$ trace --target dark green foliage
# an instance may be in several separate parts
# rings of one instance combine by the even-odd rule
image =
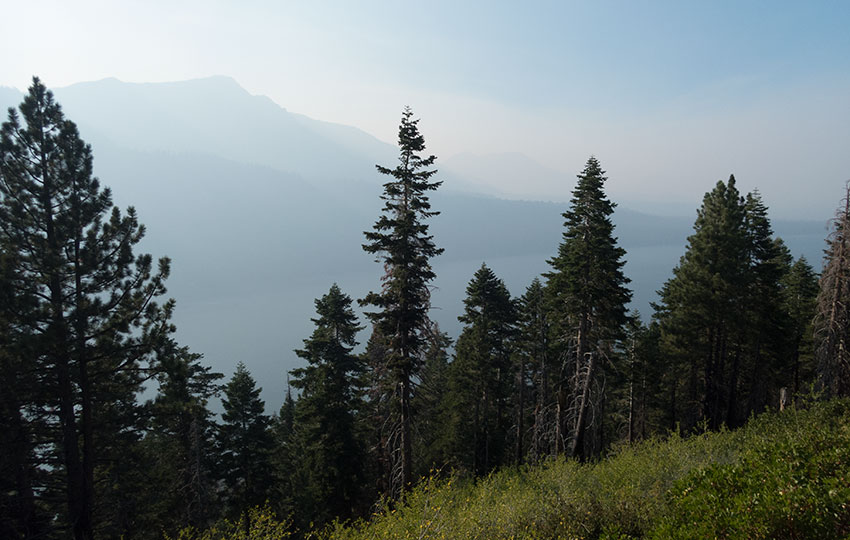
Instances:
[[[240,361],[232,378],[224,387],[222,423],[218,428],[217,445],[219,459],[218,474],[223,483],[223,497],[227,506],[227,514],[234,516],[246,512],[248,508],[264,504],[271,488],[271,454],[274,442],[270,428],[270,418],[264,414],[264,402],[259,397],[261,389],[257,387],[254,380],[244,364]]]
[[[579,177],[569,208],[563,215],[566,229],[556,257],[549,262],[553,269],[547,276],[555,313],[560,316],[558,323],[558,333],[570,335],[576,323],[572,319],[588,318],[587,339],[609,341],[622,335],[622,327],[627,321],[625,305],[631,298],[631,293],[624,285],[629,282],[622,273],[624,250],[617,246],[613,233],[614,227],[610,218],[616,205],[608,200],[603,191],[604,182],[608,180],[597,159],[591,156]]]
[[[363,462],[365,454],[356,431],[356,415],[360,408],[360,399],[358,383],[362,369],[360,358],[351,352],[356,345],[355,335],[361,329],[352,310],[350,297],[342,293],[335,283],[326,295],[315,301],[318,318],[312,319],[316,327],[309,339],[304,340],[304,348],[295,352],[308,363],[307,367],[292,370],[292,385],[302,391],[295,407],[293,439],[300,455],[293,456],[294,467],[305,482],[295,487],[296,519],[306,522],[324,523],[336,517],[346,519],[369,508],[361,495],[364,472]]]
[[[286,395],[278,415],[273,418],[271,427],[275,446],[271,460],[274,479],[269,498],[272,505],[279,515],[291,515],[296,511],[295,495],[299,489],[306,481],[304,472],[298,469],[297,464],[298,457],[303,454],[303,449],[299,447],[299,442],[295,435],[295,401],[292,396],[290,385],[288,380]]]
[[[557,367],[550,349],[550,316],[546,302],[545,289],[540,280],[536,277],[518,302],[518,318],[515,348],[515,359],[518,369],[518,388],[516,392],[517,418],[516,422],[517,434],[515,441],[518,447],[515,455],[518,462],[527,455],[531,462],[537,462],[547,457],[556,455],[558,450],[556,438],[559,431],[557,427],[557,405],[552,401],[555,392],[553,387],[557,380]],[[525,435],[524,420],[529,422],[531,432],[527,450],[521,439]],[[525,389],[531,390],[524,394]]]
[[[450,436],[450,454],[454,467],[479,475],[485,474],[497,466],[505,463],[510,449],[505,446],[511,421],[511,392],[515,381],[511,357],[516,320],[516,309],[505,284],[483,263],[467,286],[464,314],[457,318],[466,325],[458,340],[455,357],[449,367],[444,426]]]
[[[430,307],[430,290],[428,284],[436,277],[430,265],[430,259],[444,251],[435,245],[424,220],[439,213],[432,211],[427,193],[437,189],[441,183],[429,181],[437,170],[430,169],[436,156],[421,157],[420,153],[425,149],[424,138],[419,131],[410,108],[405,108],[399,128],[399,164],[391,169],[377,165],[378,172],[392,177],[384,186],[384,213],[376,222],[373,230],[364,233],[368,242],[362,246],[366,252],[379,255],[386,271],[380,293],[370,292],[360,303],[373,306],[379,310],[366,314],[383,338],[385,362],[393,394],[396,433],[390,434],[387,440],[392,449],[389,455],[398,456],[399,461],[390,467],[392,473],[388,482],[392,496],[398,496],[412,482],[412,449],[411,412],[412,382],[420,370]]]
[[[366,442],[368,475],[368,485],[374,485],[376,493],[384,500],[393,500],[392,481],[394,473],[399,473],[398,454],[393,458],[394,442],[399,433],[397,402],[394,398],[394,386],[387,360],[387,350],[385,338],[374,325],[362,357],[364,369],[362,377],[363,399],[363,409],[358,418],[358,427]]]
[[[556,387],[559,416],[557,420],[557,442],[568,454],[583,458],[586,454],[586,438],[591,410],[601,397],[599,376],[602,363],[608,361],[627,321],[626,306],[632,295],[626,287],[628,281],[622,270],[625,251],[619,247],[613,234],[614,226],[610,218],[616,206],[604,195],[603,186],[606,179],[597,159],[591,156],[578,179],[568,211],[563,214],[566,228],[556,257],[548,261],[553,270],[547,274],[547,289],[550,299],[552,328],[561,366]]]
[[[660,292],[661,298],[656,315],[661,324],[663,345],[670,356],[671,369],[675,376],[671,389],[671,415],[688,430],[704,420],[713,430],[724,424],[733,427],[739,425],[751,414],[761,412],[767,405],[778,404],[780,389],[794,387],[794,351],[800,344],[801,321],[792,317],[784,283],[791,270],[792,257],[781,241],[774,239],[766,209],[757,192],[742,198],[736,188],[734,176],[727,183],[719,182],[713,191],[705,195],[684,256]],[[805,310],[805,301],[801,300],[797,310]],[[802,289],[793,294],[806,294]]]
[[[771,403],[776,403],[781,387],[790,387],[789,368],[789,343],[791,321],[783,308],[782,279],[789,270],[790,253],[781,241],[774,239],[766,207],[762,202],[760,194],[756,191],[747,195],[744,202],[746,234],[748,240],[747,255],[747,268],[743,306],[745,317],[742,341],[743,357],[748,359],[747,365],[741,365],[741,359],[733,357],[729,398],[730,404],[726,420],[727,426],[736,427],[752,414],[761,412]],[[740,380],[739,389],[732,386],[735,379]]]
[[[813,381],[815,372],[812,333],[813,335],[812,323],[815,314],[818,292],[818,277],[803,255],[802,256],[791,264],[782,279],[782,295],[783,309],[788,315],[790,327],[789,337],[792,355],[791,376],[793,383],[791,389],[794,396],[799,395],[803,390],[805,381]]]
[[[38,392],[38,377],[27,361],[31,337],[26,326],[20,324],[17,317],[25,308],[26,302],[14,292],[20,289],[18,268],[15,253],[4,251],[0,243],[0,457],[0,537],[12,539],[36,537],[49,530],[49,513],[38,507],[35,488],[43,483],[43,471],[39,470],[35,445],[46,427],[45,423],[34,406]]]
[[[609,363],[605,366],[606,388],[606,416],[600,420],[603,424],[597,434],[603,441],[610,442],[622,441],[633,443],[666,431],[670,428],[665,391],[670,380],[658,344],[660,330],[657,323],[643,324],[639,312],[632,312],[624,333],[618,363]]]
[[[169,270],[169,260],[161,259],[155,273],[150,255],[134,256],[133,249],[145,233],[131,207],[124,216],[112,203],[109,189],[102,189],[92,174],[92,150],[80,138],[75,125],[64,118],[60,107],[39,80],[35,79],[18,112],[11,110],[0,134],[0,238],[3,253],[13,253],[18,274],[12,282],[12,294],[23,302],[14,317],[28,343],[27,364],[18,366],[38,379],[38,390],[19,404],[36,409],[35,417],[46,422],[45,431],[31,432],[33,445],[42,446],[46,482],[37,490],[52,501],[62,492],[66,503],[53,524],[76,538],[91,538],[97,529],[117,534],[126,532],[133,501],[116,500],[107,492],[124,481],[117,477],[119,456],[123,459],[141,424],[135,399],[143,377],[142,370],[158,340],[168,333],[167,314],[153,300],[165,292],[164,282]],[[104,496],[100,504],[95,499],[101,492]]]
[[[745,207],[731,176],[728,183],[718,182],[714,190],[705,195],[694,226],[694,234],[689,237],[686,252],[673,272],[674,277],[666,282],[660,292],[661,300],[657,314],[668,349],[676,360],[679,379],[685,379],[679,400],[682,416],[677,417],[687,429],[694,427],[699,420],[706,419],[713,429],[725,422],[729,396],[723,382],[731,364],[730,359],[737,354],[740,362],[741,349],[736,347],[744,327],[744,301],[746,294],[748,244],[745,225]]]
[[[424,363],[420,373],[419,382],[413,397],[412,406],[416,420],[414,427],[414,449],[415,467],[414,472],[417,478],[427,477],[433,470],[441,470],[449,464],[448,452],[450,435],[444,424],[447,391],[449,382],[449,354],[448,349],[453,344],[447,333],[441,332],[437,324],[433,323],[429,334]]]
[[[850,250],[850,199],[837,214],[821,282],[803,257],[796,260],[771,228],[767,210],[757,191],[741,197],[733,176],[705,195],[684,256],[663,288],[654,321],[647,325],[624,308],[631,297],[611,219],[615,207],[604,194],[605,174],[596,158],[588,159],[564,216],[565,230],[545,286],[536,278],[517,302],[486,264],[471,279],[460,320],[465,326],[449,362],[452,339],[429,320],[432,257],[440,254],[425,222],[434,215],[427,195],[440,186],[412,112],[405,108],[399,129],[399,165],[376,168],[385,175],[383,212],[362,247],[385,267],[381,289],[363,298],[373,330],[364,354],[353,355],[359,326],[349,299],[335,284],[316,304],[315,330],[296,353],[307,365],[291,372],[298,399],[289,391],[277,417],[267,418],[255,382],[241,362],[224,390],[222,424],[216,426],[207,402],[219,393],[218,375],[173,339],[173,300],[159,305],[170,262],[132,253],[145,234],[132,207],[122,214],[94,176],[91,151],[37,78],[18,111],[11,110],[0,135],[0,538],[180,538],[284,537],[327,526],[319,536],[531,538],[815,538],[850,537],[850,436],[846,401],[809,404],[804,395],[812,381],[826,397],[850,394]],[[144,382],[155,383],[156,398],[140,404]],[[744,421],[770,408],[784,411]],[[357,520],[375,510],[371,526]],[[617,457],[600,458],[611,447]],[[681,434],[706,432],[686,440]]]
[[[668,516],[650,537],[661,539],[719,538],[738,539],[759,539],[788,538],[811,539],[846,538],[850,533],[850,454],[848,423],[848,406],[846,402],[833,402],[820,407],[814,414],[792,412],[772,419],[770,424],[760,422],[761,432],[744,450],[740,460],[730,464],[718,463],[694,473],[679,482],[671,491],[671,508]],[[803,427],[797,415],[817,418],[816,422]]]
[[[174,531],[187,527],[200,527],[208,525],[218,512],[213,481],[215,469],[214,436],[214,423],[207,402],[220,392],[217,381],[224,376],[201,364],[202,355],[190,352],[187,347],[179,347],[173,339],[168,339],[157,350],[159,393],[150,405],[150,429],[142,443],[145,462],[151,464],[147,474],[150,494],[148,504],[154,523],[146,525],[148,529]]]

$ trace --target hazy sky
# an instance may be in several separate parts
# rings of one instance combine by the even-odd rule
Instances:
[[[791,2],[769,1],[478,2],[264,1],[30,1],[6,4],[0,24],[0,84],[24,89],[34,73],[52,87],[109,77],[135,82],[173,81],[218,74],[232,76],[251,93],[267,95],[283,107],[319,119],[357,126],[388,142],[393,142],[401,108],[409,103],[419,117],[430,149],[443,159],[459,153],[521,152],[566,175],[565,192],[591,152],[608,171],[611,197],[665,204],[684,203],[689,214],[712,184],[734,172],[744,190],[758,187],[777,216],[826,219],[837,203],[850,170],[850,2]]]

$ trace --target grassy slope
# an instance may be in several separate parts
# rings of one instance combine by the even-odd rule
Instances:
[[[608,458],[588,465],[559,459],[542,466],[503,470],[476,482],[431,478],[423,481],[396,510],[377,513],[370,520],[348,525],[338,525],[306,536],[318,540],[435,539],[713,539],[850,539],[850,400],[814,404],[811,408],[764,414],[737,431],[706,434],[685,439],[676,436],[618,448]],[[280,539],[292,537],[286,522],[277,521],[267,510],[251,509],[251,525],[246,532],[243,522],[224,522],[204,532],[186,530],[177,535],[180,540]]]
[[[437,539],[716,538],[846,538],[850,533],[850,401],[819,404],[809,409],[765,414],[735,432],[710,433],[686,439],[675,436],[620,448],[598,463],[582,465],[559,459],[544,466],[500,471],[475,483],[433,479],[423,482],[397,510],[376,515],[369,521],[325,531],[319,537],[339,540],[429,538]]]

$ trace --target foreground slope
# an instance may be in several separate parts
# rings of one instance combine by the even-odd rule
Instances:
[[[814,539],[845,538],[850,532],[850,401],[839,401],[763,415],[736,432],[709,433],[686,439],[676,436],[622,448],[607,459],[587,465],[562,460],[535,467],[503,471],[476,482],[430,479],[422,483],[399,509],[377,513],[371,521],[327,531],[321,536],[328,539],[423,538],[491,539],[572,538],[809,538]]]

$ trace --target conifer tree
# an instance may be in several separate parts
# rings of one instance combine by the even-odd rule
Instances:
[[[36,77],[18,111],[12,110],[0,133],[0,243],[4,252],[15,253],[20,262],[21,279],[15,282],[15,296],[37,299],[19,318],[34,338],[35,348],[29,353],[29,368],[38,374],[41,390],[35,398],[58,435],[56,440],[39,440],[38,444],[52,444],[51,479],[61,478],[67,510],[55,521],[77,539],[93,538],[95,526],[96,467],[111,460],[108,445],[117,444],[121,435],[135,431],[136,398],[142,379],[141,364],[149,359],[155,343],[169,331],[165,313],[154,301],[165,292],[164,282],[169,270],[168,259],[161,259],[155,272],[150,255],[134,256],[133,249],[145,233],[131,207],[124,216],[112,203],[110,194],[92,175],[92,149],[81,140],[75,124],[66,119],[51,94]]]
[[[38,378],[28,364],[28,348],[33,345],[27,327],[18,317],[26,310],[26,301],[14,293],[21,286],[16,282],[20,277],[15,253],[5,252],[0,244],[0,434],[0,534],[0,538],[19,539],[39,537],[46,534],[49,529],[50,509],[39,508],[36,499],[36,489],[40,486],[38,460],[35,445],[46,427],[35,406],[38,392]]]
[[[394,446],[389,443],[397,432],[397,424],[393,426],[396,416],[393,411],[393,383],[387,361],[387,349],[384,338],[377,326],[374,326],[362,357],[364,372],[362,376],[363,400],[363,409],[358,418],[360,426],[359,431],[365,435],[369,483],[374,485],[378,495],[385,500],[391,500],[393,496],[391,481],[393,474],[391,454]]]
[[[850,314],[850,183],[847,184],[843,204],[837,212],[832,224],[832,230],[828,237],[823,270],[820,280],[820,291],[818,295],[815,329],[817,371],[817,388],[828,397],[850,395]]]
[[[559,440],[567,454],[583,459],[585,455],[585,441],[601,363],[610,356],[627,320],[626,306],[632,295],[626,286],[629,281],[622,272],[624,252],[613,236],[614,226],[610,218],[615,207],[604,194],[605,174],[596,158],[590,157],[578,179],[569,208],[564,214],[566,229],[556,257],[548,261],[553,270],[547,274],[555,338],[563,361],[557,391]]]
[[[660,292],[661,298],[656,315],[661,325],[663,345],[679,365],[679,380],[684,383],[684,399],[679,400],[673,415],[680,414],[685,428],[691,429],[704,420],[710,430],[724,425],[735,427],[752,414],[760,411],[778,397],[780,388],[791,386],[792,321],[783,299],[783,279],[789,270],[792,257],[780,239],[774,238],[765,207],[757,191],[741,197],[732,175],[727,183],[721,182],[705,196],[684,256]]]
[[[377,311],[366,314],[383,336],[388,374],[391,380],[396,419],[394,432],[388,439],[392,449],[389,454],[398,460],[392,467],[392,479],[389,483],[392,495],[397,498],[403,490],[409,489],[412,479],[412,450],[411,403],[414,379],[420,369],[430,306],[430,283],[435,277],[429,260],[443,251],[435,245],[424,220],[439,213],[432,210],[427,193],[438,188],[441,183],[429,181],[437,170],[429,169],[435,162],[435,156],[422,157],[426,144],[410,109],[405,108],[399,128],[399,164],[394,168],[376,166],[379,172],[392,178],[384,185],[384,212],[374,225],[374,230],[365,232],[367,243],[362,246],[364,250],[378,256],[386,271],[381,291],[369,293],[360,304],[374,306]]]
[[[531,440],[529,446],[529,457],[533,463],[558,453],[555,441],[557,415],[552,399],[552,378],[553,369],[550,351],[550,324],[548,307],[546,303],[545,289],[539,278],[535,278],[518,301],[518,319],[516,347],[521,368],[527,369],[527,374],[520,377],[522,385],[526,376],[531,382],[532,394],[523,401],[533,408],[531,416]],[[519,413],[524,415],[522,403],[518,404]],[[517,429],[522,429],[518,420]]]
[[[224,376],[199,363],[203,356],[179,345],[170,337],[157,350],[159,392],[150,405],[150,428],[142,445],[152,467],[146,472],[154,492],[147,502],[154,509],[157,518],[156,529],[175,531],[187,527],[204,527],[216,514],[213,479],[215,465],[214,444],[214,422],[208,406],[209,400],[218,395],[221,386],[216,382]]]
[[[511,358],[516,321],[516,309],[505,284],[483,263],[467,286],[464,314],[457,318],[466,325],[459,338],[454,361],[450,364],[446,427],[452,438],[455,465],[480,476],[506,462],[506,441],[510,424],[510,400],[514,379]]]
[[[306,483],[305,475],[300,470],[296,470],[299,456],[303,455],[303,449],[299,448],[295,430],[295,406],[296,402],[292,395],[290,380],[287,377],[287,389],[284,401],[278,414],[272,421],[272,430],[274,438],[275,447],[272,457],[273,473],[275,478],[270,498],[274,501],[273,509],[280,515],[292,515],[296,512],[295,496],[301,486]]]
[[[335,518],[348,519],[363,501],[359,494],[364,475],[362,465],[364,453],[356,431],[355,419],[360,406],[358,382],[362,371],[361,360],[351,352],[357,344],[355,335],[361,330],[351,306],[351,299],[334,284],[326,295],[315,301],[318,318],[312,319],[316,327],[309,339],[304,340],[304,348],[295,352],[309,364],[305,367],[292,370],[292,385],[302,391],[295,409],[296,438],[303,454],[298,458],[298,466],[306,476],[306,485],[298,486],[302,498],[301,510],[311,513],[313,522],[323,523]]]
[[[453,344],[448,334],[441,331],[438,325],[434,322],[429,333],[424,363],[420,374],[418,387],[412,401],[412,407],[417,418],[414,454],[417,466],[414,472],[419,477],[428,476],[433,470],[441,470],[448,462],[447,448],[449,435],[443,423],[445,416],[444,406],[448,383],[449,361],[448,348]]]
[[[818,293],[818,276],[803,255],[791,264],[782,279],[782,291],[783,309],[788,315],[790,322],[790,349],[792,353],[791,378],[792,396],[798,396],[803,389],[803,382],[814,380],[815,368],[813,364],[813,357],[812,322],[814,318]]]
[[[722,408],[727,402],[727,391],[723,383],[744,322],[743,301],[746,296],[748,241],[745,224],[744,202],[731,176],[727,184],[721,181],[705,196],[694,225],[694,234],[689,237],[686,252],[673,272],[674,277],[667,281],[660,292],[661,300],[657,315],[661,322],[664,339],[672,352],[684,363],[685,386],[683,427],[691,429],[701,420],[707,420],[710,428],[715,429],[727,419]]]
[[[743,305],[746,331],[741,337],[742,355],[733,356],[728,390],[729,402],[726,423],[729,427],[737,427],[752,414],[761,412],[788,382],[785,378],[789,346],[790,320],[782,302],[782,279],[792,258],[788,250],[780,239],[774,237],[767,210],[759,192],[755,191],[747,194],[744,202],[745,228],[747,239],[747,267]],[[739,380],[743,385],[740,391],[746,394],[746,399],[737,404],[736,396],[740,393],[734,386]],[[740,358],[744,353],[748,358],[748,365],[743,371]]]
[[[248,520],[248,508],[263,504],[268,496],[272,476],[270,459],[274,443],[270,429],[270,418],[264,414],[264,401],[259,397],[261,392],[244,364],[240,361],[232,378],[224,387],[222,422],[218,429],[217,446],[220,461],[218,473],[225,486],[224,498],[228,508],[227,513],[233,516],[241,515]]]
[[[629,443],[640,441],[653,434],[667,432],[670,428],[665,391],[671,375],[670,370],[658,348],[660,330],[656,322],[644,323],[639,312],[635,310],[630,314],[624,337],[619,347],[618,362],[605,365],[606,409],[603,430],[596,434],[603,439],[599,442],[622,440]]]

